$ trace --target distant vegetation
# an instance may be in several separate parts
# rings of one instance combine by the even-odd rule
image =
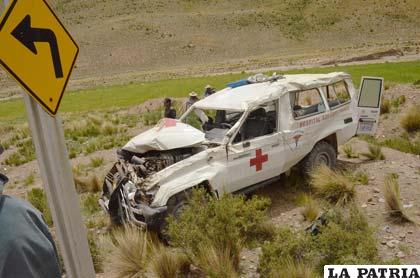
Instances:
[[[239,74],[228,74],[212,76],[185,78],[149,82],[116,86],[100,87],[93,89],[71,92],[64,95],[63,101],[60,110],[62,112],[79,112],[97,110],[114,109],[136,105],[140,104],[149,99],[167,97],[186,97],[190,91],[194,91],[201,92],[206,84],[210,84],[214,86],[218,89],[224,88],[229,82],[243,78],[252,74],[248,73],[241,73]],[[318,68],[312,68],[288,71],[287,73],[325,73],[335,71],[344,71],[351,74],[356,85],[359,83],[361,76],[383,76],[386,83],[411,83],[418,79],[420,72],[420,62],[403,62],[399,63],[389,63],[345,66]],[[23,101],[21,99],[8,101],[0,102],[0,121],[22,119],[24,115]]]

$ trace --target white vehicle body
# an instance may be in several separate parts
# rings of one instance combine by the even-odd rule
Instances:
[[[130,154],[130,158],[176,150],[172,163],[142,178],[129,178],[130,186],[121,185],[120,203],[125,197],[123,207],[130,210],[124,216],[141,225],[152,221],[150,215],[166,213],[168,202],[178,194],[198,186],[204,186],[217,196],[227,193],[245,192],[265,183],[272,181],[295,166],[314,151],[314,147],[320,142],[327,142],[337,155],[337,146],[343,144],[357,134],[373,134],[378,124],[383,79],[367,77],[362,79],[360,94],[357,92],[349,74],[340,72],[325,74],[312,74],[286,75],[262,82],[231,88],[226,88],[196,103],[178,120],[164,119],[153,128],[133,138],[123,149]],[[189,121],[191,115],[196,115],[203,126],[201,131],[185,123]],[[329,163],[336,158],[327,155],[321,162]],[[108,184],[108,196],[117,188]],[[109,201],[105,198],[102,204],[107,211]],[[129,165],[126,170],[120,170],[120,176],[131,169]],[[217,111],[211,116],[206,115],[206,111]],[[149,197],[134,197],[135,194]],[[143,214],[147,217],[140,217],[135,214]],[[185,154],[185,149],[192,150]]]

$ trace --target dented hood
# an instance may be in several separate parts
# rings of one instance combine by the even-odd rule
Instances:
[[[131,139],[123,148],[125,150],[137,153],[144,153],[153,150],[160,151],[193,146],[199,144],[205,140],[205,134],[199,130],[187,124],[180,122],[175,119],[164,118],[155,126]]]

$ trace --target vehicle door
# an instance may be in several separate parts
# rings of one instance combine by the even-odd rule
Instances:
[[[284,129],[283,132],[284,141],[287,147],[285,157],[287,157],[285,167],[286,169],[293,166],[312,150],[314,144],[322,138],[324,131],[328,129],[327,112],[326,102],[323,97],[319,88],[315,88],[305,90],[289,92],[290,103],[288,108],[291,114],[289,126]]]
[[[360,86],[358,102],[357,107],[357,112],[358,124],[356,133],[357,135],[361,134],[374,135],[378,126],[380,112],[381,98],[383,90],[383,78],[375,77],[362,77]]]
[[[329,110],[326,117],[329,122],[327,128],[329,129],[325,130],[326,135],[335,133],[338,145],[342,144],[346,142],[352,137],[354,136],[356,129],[356,119],[357,118],[353,119],[353,111],[351,108],[351,95],[348,86],[347,82],[344,80],[342,80],[326,86],[321,88],[327,101],[327,103]]]
[[[280,149],[278,119],[278,101],[270,101],[257,107],[250,112],[227,148],[227,162],[228,182],[226,191],[230,192],[234,192],[260,182],[279,175],[282,167],[282,160],[280,155]]]

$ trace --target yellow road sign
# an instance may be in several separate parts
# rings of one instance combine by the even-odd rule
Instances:
[[[75,62],[79,50],[77,45],[73,39],[49,6],[44,0],[13,0],[0,22],[0,65],[34,98],[51,114],[55,116],[63,94]]]

